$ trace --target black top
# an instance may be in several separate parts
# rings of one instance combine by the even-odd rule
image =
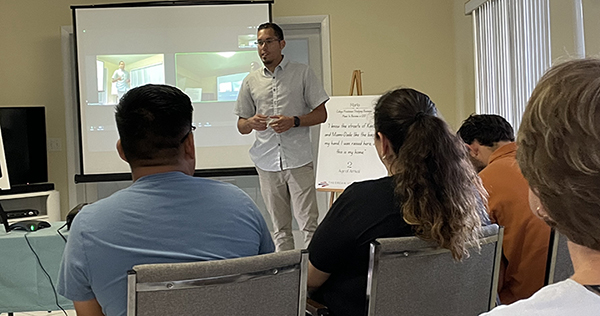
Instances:
[[[331,275],[320,288],[310,295],[312,299],[328,307],[332,315],[341,316],[366,315],[366,293],[370,243],[378,238],[415,236],[411,226],[403,220],[400,203],[394,193],[394,179],[390,177],[385,177],[381,179],[352,183],[335,202],[317,229],[308,248],[310,262],[318,269]],[[480,210],[483,225],[489,224],[489,219],[481,202]]]
[[[327,306],[333,315],[341,316],[366,315],[366,290],[370,243],[378,238],[410,236],[414,235],[411,227],[403,220],[399,204],[394,194],[394,181],[392,177],[386,177],[380,179],[354,183],[347,187],[343,193],[335,202],[317,229],[308,248],[310,261],[317,269],[331,274],[327,281],[315,292],[311,294],[311,298]]]

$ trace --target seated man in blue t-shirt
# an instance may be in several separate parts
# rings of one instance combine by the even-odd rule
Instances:
[[[126,273],[136,264],[185,262],[233,258],[274,252],[274,245],[264,219],[253,202],[243,191],[232,185],[212,180],[192,177],[195,170],[195,148],[191,122],[193,109],[190,99],[177,88],[164,85],[146,85],[131,90],[123,96],[116,108],[116,119],[120,140],[116,143],[119,156],[130,164],[134,183],[129,187],[82,209],[73,222],[60,269],[58,292],[73,302],[78,315],[126,315]]]

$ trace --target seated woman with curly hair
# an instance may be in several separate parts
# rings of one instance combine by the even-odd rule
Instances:
[[[354,183],[348,187],[332,206],[327,215],[317,229],[309,246],[309,266],[308,285],[310,290],[315,290],[311,295],[312,299],[327,306],[332,314],[342,316],[365,315],[367,276],[370,243],[378,238],[390,237],[415,236],[438,243],[440,247],[449,249],[457,261],[468,255],[467,245],[478,238],[481,225],[489,221],[483,203],[485,192],[477,175],[469,160],[464,144],[437,115],[435,106],[428,96],[413,89],[397,89],[384,94],[376,103],[374,119],[376,136],[375,147],[390,176],[379,179]]]

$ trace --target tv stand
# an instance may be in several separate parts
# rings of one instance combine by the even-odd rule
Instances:
[[[30,209],[36,210],[39,212],[38,216],[9,219],[10,224],[20,221],[27,220],[41,220],[53,222],[60,221],[60,196],[58,191],[54,190],[49,190],[47,191],[13,194],[5,195],[0,195],[0,203],[6,212],[17,210]]]
[[[35,183],[33,184],[12,185],[10,190],[0,190],[0,195],[9,195],[25,193],[29,193],[46,191],[50,191],[55,189],[54,184],[52,183]]]

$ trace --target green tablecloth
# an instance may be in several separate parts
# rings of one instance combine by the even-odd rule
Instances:
[[[64,225],[64,222],[54,222],[50,228],[45,228],[35,232],[13,231],[6,233],[2,224],[0,230],[0,312],[51,311],[60,310],[56,303],[53,289],[47,277],[25,239],[26,234],[32,247],[39,257],[43,267],[51,277],[55,289],[57,285],[58,271],[64,249],[65,242],[57,232],[58,228]],[[73,309],[72,302],[57,294],[60,306],[65,309]],[[66,236],[68,233],[65,226],[60,232]]]

